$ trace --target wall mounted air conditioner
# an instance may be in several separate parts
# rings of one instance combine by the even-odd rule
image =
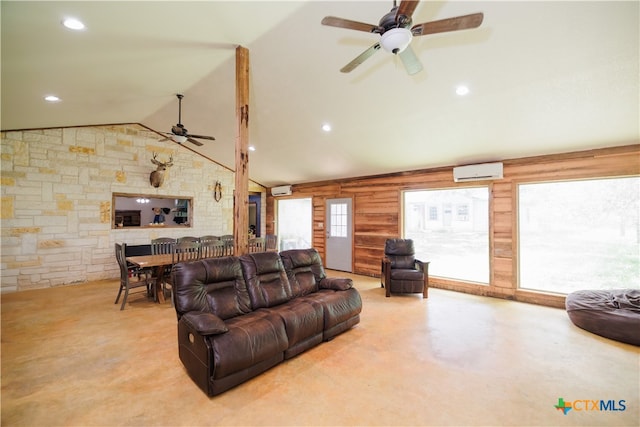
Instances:
[[[292,194],[291,185],[286,185],[284,186],[272,187],[271,192],[272,196],[285,196],[290,195]]]
[[[454,182],[460,182],[501,179],[503,178],[503,165],[500,161],[496,163],[488,163],[454,167],[453,172]]]

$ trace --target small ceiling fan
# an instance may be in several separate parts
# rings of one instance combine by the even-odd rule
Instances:
[[[168,137],[163,139],[163,141],[170,139],[177,143],[181,144],[188,141],[198,146],[202,146],[204,144],[196,139],[215,140],[215,138],[211,136],[206,136],[189,134],[187,130],[181,122],[181,108],[182,98],[185,96],[181,94],[176,94],[179,102],[179,112],[178,123],[172,127],[171,132],[164,132]]]
[[[379,34],[381,37],[379,41],[358,56],[339,71],[346,73],[350,72],[370,57],[381,48],[399,56],[409,76],[415,74],[423,69],[422,65],[410,46],[411,41],[414,36],[421,36],[431,34],[475,28],[479,27],[483,20],[483,13],[477,13],[418,24],[412,26],[412,15],[419,3],[419,0],[410,1],[402,0],[398,6],[396,1],[394,0],[392,10],[381,18],[378,25],[369,24],[331,16],[326,17],[320,22],[324,25]]]

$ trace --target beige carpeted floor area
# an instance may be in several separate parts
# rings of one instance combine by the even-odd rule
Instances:
[[[640,348],[604,339],[573,326],[563,310],[433,289],[427,301],[417,294],[386,298],[377,279],[353,275],[364,302],[360,325],[329,342],[324,343],[215,398],[209,398],[189,379],[178,359],[175,312],[168,302],[159,306],[140,294],[133,294],[123,312],[113,303],[117,290],[116,280],[2,295],[1,425],[7,426],[161,425],[165,426],[234,425],[486,425],[525,426],[589,425],[638,426],[640,418]],[[567,402],[586,401],[615,401],[617,410],[586,410],[591,406],[579,402],[565,415],[554,407],[561,397]]]

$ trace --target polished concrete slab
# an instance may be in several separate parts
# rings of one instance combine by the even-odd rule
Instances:
[[[118,282],[108,281],[1,295],[1,422],[2,426],[183,425],[377,425],[526,426],[587,425],[638,426],[640,418],[640,348],[602,338],[573,326],[563,310],[441,290],[432,288],[426,301],[419,294],[385,297],[377,279],[352,275],[363,299],[362,322],[351,330],[211,400],[192,383],[178,359],[175,312],[168,302],[160,306],[139,293],[131,296],[124,312],[114,303]],[[560,398],[576,404],[566,415],[554,407]],[[595,410],[584,401],[605,401],[605,410]]]

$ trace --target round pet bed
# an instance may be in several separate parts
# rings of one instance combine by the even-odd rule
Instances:
[[[615,289],[613,290],[581,290],[569,294],[566,299],[566,309],[570,319],[576,326],[601,336],[633,345],[640,346],[640,289]]]

